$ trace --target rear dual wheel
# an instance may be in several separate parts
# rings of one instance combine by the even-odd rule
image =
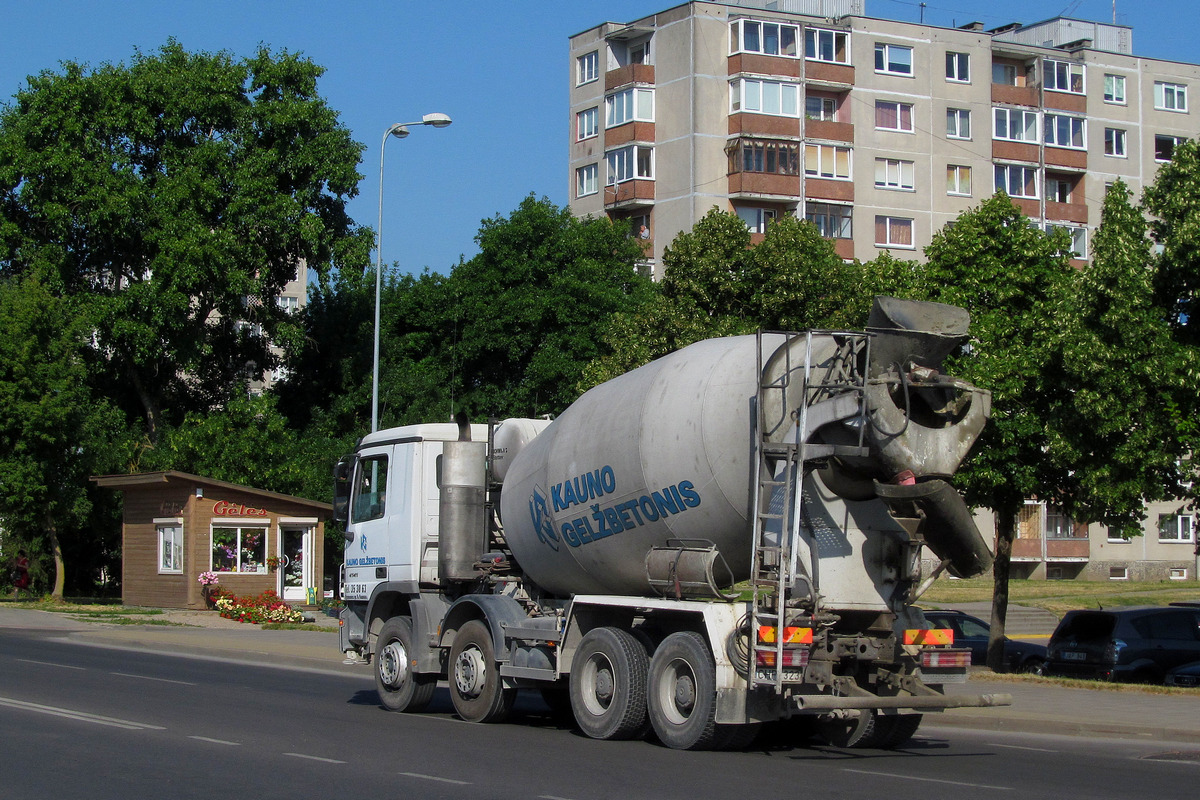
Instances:
[[[583,733],[592,738],[618,740],[639,738],[648,731],[646,688],[649,660],[646,647],[642,640],[629,631],[614,627],[601,627],[589,631],[582,639],[573,659],[569,683],[571,707],[576,721]]]

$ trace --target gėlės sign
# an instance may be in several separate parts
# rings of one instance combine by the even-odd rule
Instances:
[[[225,501],[217,501],[213,507],[213,515],[219,517],[261,517],[265,518],[269,516],[266,509],[250,507]]]

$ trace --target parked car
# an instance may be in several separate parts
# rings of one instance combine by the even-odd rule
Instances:
[[[1200,661],[1182,665],[1169,670],[1166,674],[1164,682],[1167,686],[1190,687],[1195,687],[1200,686]]]
[[[990,635],[990,625],[978,618],[956,610],[924,610],[924,615],[931,628],[950,628],[954,633],[954,645],[960,647],[969,647],[971,651],[971,663],[975,665],[986,664],[988,643]],[[1004,663],[1008,671],[1043,674],[1046,661],[1046,646],[1014,640],[1004,637]]]
[[[1110,610],[1075,610],[1066,613],[1048,642],[1048,674],[1127,682],[1162,683],[1169,670],[1200,659],[1200,608],[1182,607],[1142,607]]]

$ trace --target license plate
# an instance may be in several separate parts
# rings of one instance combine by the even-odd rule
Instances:
[[[1063,655],[1064,660],[1081,661],[1086,660],[1086,653],[1071,651],[1065,651]]]
[[[783,682],[790,683],[798,683],[803,682],[803,670],[783,670]],[[758,681],[774,682],[776,673],[775,669],[758,669],[755,674]]]

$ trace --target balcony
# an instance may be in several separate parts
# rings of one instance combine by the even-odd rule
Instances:
[[[1088,538],[1052,539],[1045,540],[1047,561],[1088,561],[1090,554],[1090,542]]]
[[[807,138],[837,141],[852,143],[854,139],[854,127],[852,123],[841,122],[826,120],[808,119],[805,123],[805,134]]]
[[[1088,223],[1088,208],[1086,204],[1078,203],[1066,203],[1046,201],[1045,217],[1047,220],[1066,221],[1082,224]]]
[[[748,53],[740,53],[728,57],[728,75],[734,75],[744,72],[762,75],[783,76],[793,78],[799,78],[801,74],[801,64],[800,59]]]
[[[1074,170],[1087,171],[1087,152],[1083,150],[1078,150],[1047,146],[1044,152],[1046,166],[1060,166]]]
[[[796,199],[800,194],[800,177],[796,175],[786,175],[770,173],[738,172],[729,174],[729,194],[731,198],[778,199]]]
[[[651,122],[629,122],[615,127],[606,129],[604,136],[606,149],[636,142],[650,144],[655,142],[655,124]]]
[[[634,208],[653,205],[655,197],[655,183],[651,180],[630,180],[610,186],[604,188],[604,204],[607,209]]]
[[[992,157],[1000,160],[1024,162],[1032,164],[1036,164],[1040,161],[1038,144],[993,139],[992,144]]]
[[[653,65],[645,64],[631,64],[605,72],[605,90],[610,91],[631,84],[655,84],[655,69]]]
[[[1087,103],[1086,96],[1081,94],[1067,93],[1055,91],[1048,91],[1043,93],[1043,104],[1045,108],[1050,109],[1061,110],[1083,114],[1087,112]]]
[[[847,64],[839,64],[821,61],[806,61],[804,78],[809,82],[848,88],[855,84],[855,75],[854,66]]]
[[[808,177],[805,182],[805,198],[816,200],[827,200],[845,202],[854,202],[854,182],[847,180],[836,180]]]
[[[744,112],[738,112],[729,115],[728,131],[731,136],[744,135],[771,137],[787,137],[798,138],[800,134],[800,122],[798,118],[776,116]]]
[[[992,103],[1009,104],[1036,107],[1040,106],[1038,86],[1029,86],[1018,86],[1006,84],[993,83],[991,87]]]

